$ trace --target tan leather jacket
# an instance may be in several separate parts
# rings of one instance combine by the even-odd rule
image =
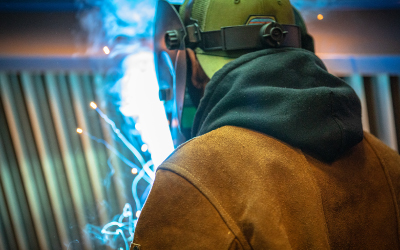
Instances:
[[[364,132],[364,140],[331,164],[326,164],[311,157],[285,143],[264,134],[239,127],[226,126],[195,138],[181,146],[159,167],[153,188],[138,221],[133,243],[140,244],[142,250],[161,249],[370,249],[400,249],[399,237],[400,171],[400,156],[370,134]]]

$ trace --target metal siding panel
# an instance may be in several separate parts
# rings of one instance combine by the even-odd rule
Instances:
[[[88,170],[86,164],[83,146],[80,139],[80,135],[76,134],[77,122],[75,118],[74,108],[74,104],[71,96],[70,87],[68,83],[65,75],[58,75],[57,77],[61,103],[63,107],[63,109],[65,116],[65,120],[64,127],[60,128],[67,135],[72,146],[73,151],[69,157],[73,160],[77,167],[76,167],[78,174],[78,178],[81,188],[82,194],[84,198],[85,208],[85,213],[88,218],[93,218],[90,223],[91,223],[98,218],[90,212],[92,211],[96,211],[96,206],[93,192],[91,186]]]
[[[27,106],[37,147],[43,170],[47,188],[50,198],[50,202],[52,206],[58,233],[54,232],[52,236],[53,244],[53,249],[57,247],[61,247],[61,243],[67,243],[71,241],[68,234],[68,218],[62,198],[64,196],[58,179],[57,170],[57,166],[53,158],[56,154],[51,149],[52,147],[50,141],[54,133],[52,126],[52,121],[48,113],[49,111],[46,103],[46,98],[43,86],[43,84],[39,75],[33,75],[34,82],[30,80],[30,75],[24,72],[22,76],[24,89],[27,102]]]
[[[8,213],[5,201],[3,194],[3,190],[0,182],[0,250],[12,249],[9,246],[9,241],[13,239],[10,237],[9,232],[6,228],[9,228],[11,224],[8,219]]]
[[[5,73],[0,72],[0,121],[1,119],[0,128],[0,181],[3,186],[5,198],[9,211],[13,230],[17,236],[16,240],[19,247],[14,249],[28,250],[29,243],[35,246],[35,241],[30,242],[27,234],[27,230],[34,230],[31,221],[30,215],[27,209],[21,210],[25,207],[26,201],[22,184],[12,145],[11,139],[8,133],[9,130],[7,126],[6,119],[3,107],[1,84],[10,84]]]
[[[67,82],[67,75],[58,74],[57,77],[58,87],[60,94],[60,98],[65,116],[65,123],[66,127],[60,128],[68,137],[72,147],[71,155],[69,155],[73,160],[73,162],[76,166],[76,170],[78,174],[76,181],[80,183],[80,191],[83,198],[83,215],[79,215],[85,217],[86,225],[84,225],[80,228],[80,232],[82,232],[83,243],[83,247],[93,249],[102,249],[104,248],[97,243],[97,236],[92,237],[91,232],[87,232],[87,225],[92,224],[98,225],[100,224],[97,212],[97,206],[92,188],[87,165],[86,166],[85,154],[81,140],[81,136],[76,133],[77,124],[76,117],[74,110],[73,91],[72,93],[70,83]],[[78,244],[72,244],[71,246],[80,245]],[[81,211],[77,211],[78,214]]]
[[[61,242],[64,246],[75,240],[80,240],[79,231],[74,229],[74,227],[77,227],[77,222],[74,210],[73,203],[70,191],[68,184],[60,150],[58,143],[53,119],[51,113],[50,109],[50,105],[48,97],[48,91],[44,84],[44,76],[42,75],[38,77],[40,84],[37,86],[40,86],[39,97],[38,99],[40,104],[44,121],[50,121],[48,122],[44,122],[44,130],[47,135],[48,142],[49,156],[52,160],[54,168],[54,176],[58,185],[59,192],[60,196],[61,207],[63,210],[63,216],[66,217],[62,219],[65,221],[64,228],[67,237],[66,241]],[[73,246],[69,249],[75,249]]]
[[[0,182],[0,186],[3,186],[1,193],[2,198],[0,202],[2,218],[0,221],[4,226],[5,231],[0,234],[5,237],[7,234],[7,241],[10,249],[17,249],[17,242],[21,249],[28,249],[28,243],[26,235],[26,231],[24,229],[24,222],[20,219],[24,218],[20,215],[20,205],[17,198],[17,193],[14,187],[13,179],[11,173],[11,167],[8,162],[2,136],[0,132]],[[14,234],[14,230],[18,235],[18,239],[15,243],[16,238]],[[4,197],[2,196],[4,191]]]
[[[7,208],[7,204],[4,194],[3,196],[4,191],[0,182],[0,249],[17,249],[17,245],[15,240],[15,236],[13,230],[12,224],[10,220],[10,216]],[[0,164],[5,164],[2,159],[1,152],[0,153]],[[0,148],[1,146],[1,137],[0,139]],[[0,151],[2,151],[1,147]]]
[[[77,122],[86,131],[114,146],[120,147],[113,137],[110,127],[100,119],[99,115],[89,107],[90,101],[102,102],[104,97],[102,90],[102,80],[100,74],[94,78],[88,74],[79,75],[75,73],[68,75],[68,83],[65,75],[46,72],[44,76],[26,71],[19,75],[11,74],[12,84],[5,74],[0,74],[0,89],[7,122],[1,128],[0,143],[10,142],[14,147],[0,147],[0,156],[10,164],[2,164],[1,186],[4,190],[5,205],[1,207],[1,214],[4,218],[5,210],[9,211],[10,222],[16,233],[18,247],[12,249],[57,249],[65,247],[69,249],[112,249],[105,245],[99,230],[117,214],[121,212],[130,189],[129,185],[118,185],[115,177],[125,177],[119,172],[128,170],[104,145],[94,142],[88,136],[76,134]],[[6,245],[10,237],[6,237],[0,243]],[[95,225],[93,233],[87,226],[91,224]],[[109,166],[108,162],[113,162],[112,170]],[[2,229],[7,221],[3,220]],[[22,168],[20,175],[18,165]],[[8,171],[2,171],[6,166]]]
[[[69,99],[69,93],[68,93],[65,81],[58,81],[55,75],[50,72],[45,72],[45,83],[48,90],[49,102],[50,108],[61,153],[61,158],[65,167],[66,179],[68,182],[72,197],[73,206],[69,212],[75,212],[78,222],[77,224],[80,229],[84,228],[88,223],[86,216],[86,205],[84,193],[86,192],[84,187],[81,183],[80,179],[79,164],[76,157],[78,154],[74,153],[73,138],[76,135],[75,130],[71,130],[71,126],[68,125],[69,121],[73,123],[73,115],[69,114],[73,108],[63,104],[63,100],[62,96],[67,97],[64,99]],[[81,242],[81,237],[83,240],[83,249],[88,250],[92,249],[90,240],[85,234],[79,235],[80,230],[76,230],[72,226],[73,236],[71,240]],[[74,248],[75,244],[71,244],[71,248]],[[79,150],[79,148],[74,147]]]
[[[21,115],[23,131],[24,131],[26,140],[25,142],[28,150],[30,164],[34,175],[34,179],[39,197],[40,204],[39,208],[41,211],[44,222],[41,229],[45,235],[43,236],[46,240],[49,248],[54,249],[59,248],[60,244],[58,238],[57,226],[55,224],[55,220],[52,208],[52,205],[50,196],[46,181],[46,170],[42,164],[46,164],[40,156],[40,147],[35,140],[37,137],[36,133],[38,125],[32,118],[38,114],[32,114],[31,111],[34,105],[31,100],[30,96],[34,90],[29,91],[25,90],[27,86],[32,85],[32,76],[27,72],[23,72],[20,74],[21,86],[22,90],[18,96],[18,99],[21,99],[19,106],[21,106],[24,101],[25,106],[23,110],[19,110],[19,114]]]
[[[2,93],[2,98],[4,102],[4,106],[7,120],[13,140],[13,144],[17,157],[18,163],[20,167],[22,177],[35,230],[37,235],[40,248],[45,250],[51,248],[51,244],[47,234],[47,228],[45,215],[45,211],[41,203],[43,201],[40,195],[41,189],[38,182],[40,182],[40,176],[37,175],[34,168],[40,166],[38,163],[38,159],[33,155],[32,143],[33,139],[29,132],[29,123],[26,118],[26,111],[24,107],[23,98],[21,91],[18,86],[18,83],[15,82],[16,77],[14,74],[14,82],[11,84],[1,83]],[[38,177],[38,181],[34,180]]]

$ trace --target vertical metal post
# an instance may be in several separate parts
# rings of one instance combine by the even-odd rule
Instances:
[[[396,130],[397,134],[397,138],[398,152],[400,152],[400,79],[399,77],[392,76],[394,77],[390,77],[391,90],[393,102],[394,117]]]
[[[390,80],[388,75],[384,74],[381,74],[372,78],[375,103],[376,108],[377,112],[377,129],[378,137],[394,150],[398,150],[396,135],[396,130],[394,120],[393,105],[391,92],[390,85]]]
[[[363,129],[368,132],[370,132],[370,128],[368,114],[367,104],[364,86],[363,78],[362,76],[358,74],[354,74],[347,78],[346,77],[346,82],[352,87],[358,96],[361,102],[362,114],[362,119]]]

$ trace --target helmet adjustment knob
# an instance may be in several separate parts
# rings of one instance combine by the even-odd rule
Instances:
[[[288,32],[283,29],[282,25],[279,25],[281,24],[275,22],[271,22],[262,26],[260,30],[260,37],[263,44],[264,45],[268,47],[280,47],[283,43],[285,39]]]
[[[177,30],[170,30],[165,33],[165,43],[168,49],[171,50],[176,50],[180,48],[180,44],[179,33]]]

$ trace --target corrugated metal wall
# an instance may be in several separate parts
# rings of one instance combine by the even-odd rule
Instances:
[[[133,177],[129,169],[108,151],[104,145],[97,143],[86,136],[77,134],[75,130],[79,127],[92,135],[104,140],[122,152],[124,148],[116,143],[109,127],[101,122],[96,112],[88,105],[92,101],[105,105],[103,76],[76,72],[61,73],[45,72],[40,73],[24,72],[10,73],[0,72],[0,225],[0,249],[105,249],[99,242],[95,233],[85,233],[86,225],[102,226],[111,221],[114,216],[121,213],[125,202],[133,204],[130,187]],[[115,107],[108,105],[109,116],[118,117]],[[116,120],[117,125],[121,125],[121,118]]]
[[[106,141],[124,153],[124,148],[115,141],[109,127],[102,123],[97,113],[88,106],[91,101],[96,101],[112,117],[118,117],[115,106],[105,105],[104,78],[100,75],[94,75],[87,73],[22,72],[12,73],[0,72],[0,249],[105,249],[97,238],[95,233],[84,233],[87,224],[102,226],[111,220],[114,215],[121,213],[125,202],[133,203],[130,187],[133,177],[129,169],[108,151],[105,146],[76,133],[76,128],[80,127],[91,134]],[[398,77],[383,74],[374,76],[351,75],[342,78],[353,87],[361,99],[363,108],[363,121],[366,130],[370,131],[394,149],[398,149],[400,142],[400,85]],[[116,120],[118,126],[123,126],[120,118]]]

